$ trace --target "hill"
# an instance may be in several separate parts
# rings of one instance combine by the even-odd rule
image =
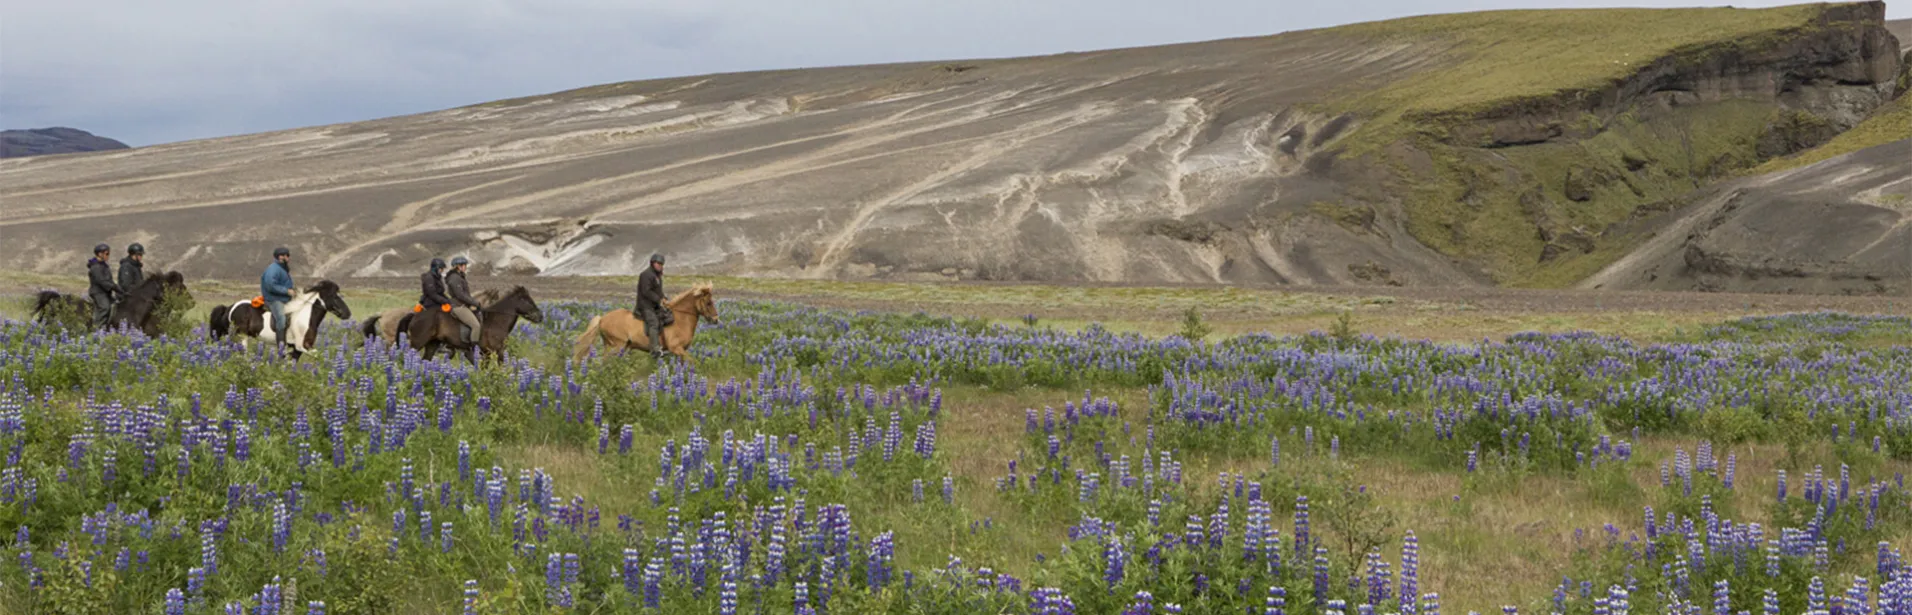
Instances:
[[[127,145],[116,140],[97,136],[82,130],[63,127],[0,131],[0,158],[7,158],[126,149]]]
[[[274,245],[291,245],[318,275],[412,273],[433,255],[470,254],[482,271],[550,275],[630,273],[654,249],[671,254],[678,268],[701,273],[834,278],[1342,284],[1567,286],[1611,264],[1643,240],[1622,227],[1654,212],[1675,210],[1695,189],[1824,144],[1865,121],[1900,92],[1901,48],[1878,2],[1747,9],[1503,11],[1430,16],[1252,38],[1014,59],[787,70],[622,83],[382,120],[172,144],[104,155],[0,162],[0,228],[17,247],[0,256],[0,268],[64,272],[95,242],[145,241],[155,262],[199,276],[253,270]]]

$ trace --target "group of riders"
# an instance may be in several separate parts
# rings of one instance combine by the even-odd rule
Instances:
[[[467,327],[467,342],[475,344],[481,329],[478,314],[483,308],[472,295],[467,277],[470,262],[465,256],[455,256],[448,265],[440,258],[432,258],[428,271],[420,275],[421,293],[417,310],[443,310]],[[89,299],[93,307],[92,322],[96,329],[106,328],[114,306],[128,291],[142,284],[144,248],[140,243],[132,243],[127,250],[127,256],[120,260],[116,279],[108,263],[112,250],[108,244],[95,245],[93,258],[88,261]],[[660,358],[665,354],[660,332],[674,320],[663,290],[665,256],[654,253],[638,281],[633,312],[643,319],[652,357]],[[291,272],[291,251],[285,247],[277,247],[272,254],[273,261],[267,265],[260,278],[260,295],[271,314],[270,325],[277,339],[283,340],[288,322],[285,306],[297,292]]]
[[[128,245],[127,256],[119,260],[116,278],[108,262],[111,257],[111,247],[103,243],[94,247],[94,257],[87,262],[89,284],[88,299],[93,308],[91,322],[95,329],[107,329],[115,305],[122,300],[134,289],[144,282],[143,266],[144,248],[139,242]]]

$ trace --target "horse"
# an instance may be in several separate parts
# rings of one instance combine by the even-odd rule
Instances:
[[[401,307],[385,310],[360,323],[360,331],[368,344],[375,337],[382,339],[388,345],[397,343],[398,332],[406,330],[408,319],[413,314],[411,308]],[[502,299],[504,294],[495,289],[486,289],[474,294],[473,298],[481,305],[491,305]]]
[[[543,323],[543,313],[524,287],[518,285],[481,310],[478,345],[487,360],[498,360],[502,356],[506,339],[514,329],[520,316],[533,323]],[[442,311],[424,311],[400,317],[399,330],[405,332],[412,349],[421,350],[426,361],[432,359],[440,347],[449,347],[475,365],[476,361],[471,355],[471,344],[467,342],[461,322]],[[476,298],[486,297],[486,293],[480,293]],[[488,296],[497,297],[500,293],[492,293]]]
[[[349,319],[352,311],[340,295],[340,286],[329,280],[323,280],[297,293],[285,305],[287,321],[287,336],[291,341],[291,353],[295,360],[307,352],[311,352],[316,344],[320,326],[328,312],[342,319]],[[269,326],[270,310],[262,305],[255,308],[249,300],[237,302],[228,306],[214,306],[209,315],[209,330],[211,338],[216,341],[227,335],[237,337],[242,334],[266,342],[280,342]],[[244,339],[240,339],[242,346],[247,344]]]
[[[719,324],[719,319],[714,303],[712,286],[705,282],[666,301],[666,305],[677,317],[673,323],[666,325],[660,337],[667,351],[689,361],[687,349],[693,341],[700,318],[706,319],[712,324]],[[618,309],[592,318],[584,332],[577,338],[574,347],[574,361],[582,363],[597,341],[601,340],[607,348],[616,346],[620,357],[629,349],[650,350],[644,320],[627,309]]]
[[[146,278],[138,287],[128,291],[113,308],[108,325],[109,329],[124,326],[138,329],[150,338],[161,335],[158,310],[166,294],[175,290],[180,291],[189,303],[191,296],[185,285],[183,275],[176,271],[169,271]],[[45,325],[54,322],[63,314],[76,315],[87,320],[89,329],[93,306],[90,301],[79,296],[67,295],[51,290],[43,290],[38,293],[33,311],[35,318]]]

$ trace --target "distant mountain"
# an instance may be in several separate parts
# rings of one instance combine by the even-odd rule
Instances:
[[[53,127],[36,129],[0,131],[0,158],[8,158],[125,149],[130,147],[118,140],[97,136],[82,130],[64,127]]]

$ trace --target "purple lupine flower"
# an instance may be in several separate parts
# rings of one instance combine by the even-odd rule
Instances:
[[[446,521],[442,523],[442,528],[441,532],[442,542],[441,553],[450,553],[453,546],[453,522]]]
[[[164,614],[169,615],[184,615],[186,611],[186,601],[184,593],[176,588],[168,590],[165,596]]]
[[[480,595],[479,585],[476,580],[468,580],[464,582],[463,601],[463,615],[477,615],[477,606]]]
[[[1125,575],[1125,568],[1128,557],[1118,536],[1110,535],[1107,539],[1104,551],[1104,579],[1107,583],[1110,591],[1113,592],[1114,588],[1121,583]]]
[[[1400,610],[1403,615],[1414,615],[1416,611],[1416,598],[1419,594],[1418,579],[1418,539],[1412,530],[1408,530],[1405,535],[1401,559],[1401,574],[1397,594],[1400,604]]]

